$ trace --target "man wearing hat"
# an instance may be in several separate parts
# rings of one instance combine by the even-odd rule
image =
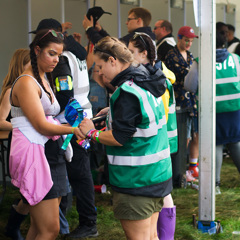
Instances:
[[[72,162],[66,162],[69,181],[76,196],[76,202],[79,219],[79,226],[68,235],[69,238],[96,237],[98,234],[96,223],[97,215],[95,208],[95,201],[94,186],[90,166],[89,156],[85,149],[78,145],[74,136],[72,137],[71,143],[73,150]],[[92,116],[92,112],[91,105],[88,99],[89,89],[89,81],[87,69],[86,58],[87,54],[85,48],[76,41],[73,35],[65,36],[64,41],[66,48],[59,60],[58,64],[52,73],[55,82],[58,77],[70,76],[72,80],[72,88],[67,89],[57,89],[56,96],[61,108],[61,112],[58,117],[59,121],[63,123],[66,122],[64,115],[64,110],[70,98],[73,97],[77,99],[86,114],[86,117],[91,118]],[[36,30],[31,32],[34,33],[42,29],[53,29],[62,32],[62,25],[56,20],[51,18],[49,19],[43,19],[39,24]]]
[[[199,150],[198,147],[198,132],[197,134],[198,126],[197,121],[197,117],[196,94],[187,92],[184,88],[184,79],[188,72],[193,62],[193,54],[189,51],[195,38],[199,38],[195,34],[193,29],[189,26],[184,26],[179,29],[178,34],[177,40],[177,45],[167,53],[165,61],[167,68],[174,72],[176,77],[176,81],[173,85],[175,94],[176,101],[177,117],[178,115],[178,109],[181,114],[186,114],[187,122],[186,130],[186,134],[187,138],[186,143],[183,148],[179,147],[179,151],[178,153],[181,157],[181,151],[183,151],[182,154],[185,155],[188,150],[184,148],[190,143],[189,148],[189,160],[190,164],[189,169],[191,172],[193,177],[198,177],[198,168],[197,166]],[[178,126],[182,125],[179,121]],[[191,135],[192,131],[194,133],[192,137]],[[177,130],[182,131],[180,128]],[[181,135],[180,131],[178,135]],[[178,137],[181,139],[181,136]],[[174,163],[173,166],[174,169]]]

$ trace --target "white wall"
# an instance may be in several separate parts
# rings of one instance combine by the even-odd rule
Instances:
[[[142,0],[142,4],[141,6],[147,9],[151,12],[152,18],[152,20],[150,26],[153,28],[156,21],[157,21],[160,19],[164,19],[168,20],[169,19],[168,8],[168,0],[161,0],[155,1],[157,0]]]
[[[61,7],[60,0],[50,0],[52,1],[46,0],[40,0],[42,1],[36,0],[31,0],[31,14],[32,20],[31,24],[32,26],[32,30],[35,30],[42,19],[49,18],[53,18],[61,22]],[[34,35],[31,36],[34,37]]]
[[[28,48],[27,22],[27,0],[0,0],[0,19],[1,31],[2,33],[0,39],[0,88],[3,80],[7,73],[8,69],[9,62],[15,50],[19,48]]]
[[[72,34],[75,32],[80,33],[82,36],[81,42],[83,46],[86,46],[87,44],[87,38],[84,30],[82,24],[83,19],[87,12],[87,8],[86,1],[80,0],[79,1],[73,0],[65,0],[65,22],[71,22],[72,24],[72,29],[68,30],[68,34]]]

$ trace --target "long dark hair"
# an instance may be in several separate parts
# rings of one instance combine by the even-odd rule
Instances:
[[[30,50],[30,56],[32,68],[34,76],[38,82],[49,96],[51,101],[52,101],[52,99],[51,95],[46,89],[43,84],[43,82],[40,76],[38,67],[37,62],[37,57],[34,50],[36,46],[39,46],[40,49],[44,49],[45,48],[51,43],[63,44],[63,39],[57,35],[58,36],[53,36],[50,31],[47,35],[46,33],[50,30],[49,29],[45,29],[43,30],[38,31],[34,39],[30,45],[29,44]],[[46,73],[48,79],[50,84],[51,88],[54,89],[54,86],[52,78],[51,73]]]
[[[133,37],[128,41],[131,42],[135,48],[138,48],[139,52],[147,51],[147,57],[149,60],[151,65],[153,66],[156,59],[156,47],[153,41],[150,36],[144,33],[139,32],[140,33],[136,32]]]

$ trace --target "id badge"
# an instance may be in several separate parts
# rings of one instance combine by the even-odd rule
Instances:
[[[68,90],[72,90],[72,78],[69,76],[62,76],[58,77],[55,79],[56,89],[58,92],[61,91]]]

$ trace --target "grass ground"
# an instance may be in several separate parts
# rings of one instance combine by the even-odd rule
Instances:
[[[223,164],[221,178],[222,185],[221,190],[222,194],[216,196],[216,220],[221,220],[221,224],[223,229],[223,233],[210,235],[205,233],[204,234],[193,227],[192,215],[195,214],[198,221],[198,190],[187,188],[174,189],[172,193],[174,201],[177,207],[177,216],[176,223],[175,240],[194,240],[217,239],[225,239],[227,240],[232,239],[232,231],[240,231],[240,175],[230,159],[225,159]],[[98,224],[99,237],[95,238],[97,240],[121,240],[125,239],[124,234],[120,225],[119,221],[116,220],[113,215],[111,201],[111,194],[102,194],[96,193],[96,204],[98,215],[97,226]],[[0,239],[2,240],[7,239],[3,233],[9,213],[11,205],[16,198],[19,197],[18,193],[15,188],[8,187],[7,191],[2,203],[0,205]],[[77,217],[77,213],[74,205],[67,215],[67,218],[70,226],[70,230],[73,230],[78,225]],[[24,222],[21,227],[22,234],[25,235],[29,226],[29,217]],[[64,237],[59,235],[58,240],[64,239]]]

